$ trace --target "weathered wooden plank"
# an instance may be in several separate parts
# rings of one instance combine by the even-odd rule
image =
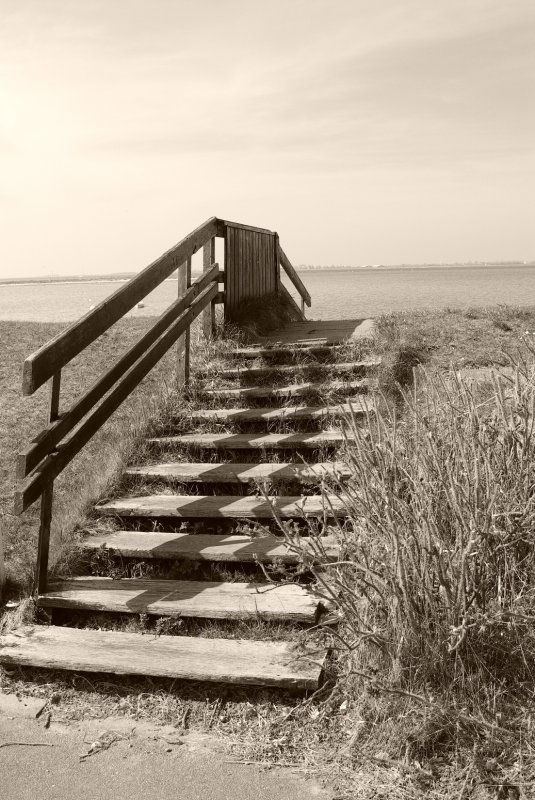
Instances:
[[[179,387],[185,386],[189,383],[190,375],[190,328],[188,327],[182,336],[178,338],[177,349],[177,382]],[[179,298],[187,292],[191,284],[191,257],[178,269],[178,292]]]
[[[226,484],[287,482],[318,483],[327,478],[334,478],[338,480],[344,480],[351,476],[350,470],[342,461],[326,461],[313,464],[274,462],[257,464],[247,463],[213,463],[205,462],[191,463],[171,462],[129,467],[124,474],[133,477],[171,479],[181,483],[221,483]]]
[[[165,279],[171,275],[173,271],[217,233],[217,220],[214,216],[183,239],[97,306],[27,358],[24,363],[23,374],[23,394],[28,395],[33,393],[47,380],[116,322]]]
[[[325,498],[321,495],[305,496],[271,496],[267,499],[253,496],[221,495],[216,496],[156,494],[137,497],[128,497],[120,498],[95,506],[95,510],[98,514],[125,517],[168,517],[188,519],[198,518],[269,519],[276,515],[282,518],[325,517],[331,518],[348,516],[343,500],[336,496]]]
[[[47,457],[38,468],[16,487],[14,501],[15,513],[20,514],[33,503],[42,493],[51,480],[57,476],[126,398],[198,315],[217,293],[217,284],[212,283],[175,322],[148,350],[117,384],[113,390],[61,447],[57,452]]]
[[[305,316],[302,310],[297,304],[292,296],[282,282],[279,285],[279,295],[285,299],[286,304],[290,306],[293,310],[293,313],[296,320],[304,320]]]
[[[164,437],[156,437],[148,439],[150,443],[162,446],[175,446],[180,445],[202,449],[226,450],[261,449],[316,449],[326,447],[339,447],[347,440],[352,441],[352,437],[346,436],[341,432],[333,431],[320,431],[322,432],[308,433],[299,432],[293,433],[246,434],[235,434],[217,433],[175,435]]]
[[[198,534],[163,532],[115,531],[97,535],[93,535],[82,541],[81,548],[86,551],[107,550],[123,557],[149,559],[176,559],[180,560],[230,562],[269,563],[276,559],[287,564],[297,564],[301,558],[293,548],[279,537],[272,535],[253,537],[245,535]],[[329,560],[336,560],[339,554],[339,549],[333,537],[325,537],[320,540],[322,549]],[[312,555],[318,552],[315,540],[301,538],[298,545]]]
[[[203,246],[203,270],[205,274],[210,271],[215,261],[215,232]],[[206,338],[214,336],[215,318],[212,303],[210,303],[208,307],[203,311],[202,320],[202,326],[203,332]]]
[[[321,609],[320,600],[313,592],[295,584],[289,584],[189,581],[125,579],[115,580],[110,578],[80,577],[51,583],[47,592],[38,596],[37,602],[40,607],[70,608],[134,614],[146,613],[150,615],[204,618],[235,619],[272,618],[302,622],[315,622]]]
[[[177,679],[275,687],[302,691],[317,688],[326,652],[314,652],[307,657],[306,650],[299,650],[293,643],[229,639],[199,638],[180,636],[145,636],[135,633],[50,626],[28,626],[0,636],[0,662],[8,666],[31,666],[41,668],[73,670],[79,672],[99,672],[126,675],[144,675]]]
[[[233,422],[240,423],[248,422],[307,421],[315,420],[319,421],[334,417],[341,417],[352,413],[357,416],[374,413],[375,407],[371,399],[365,395],[347,402],[330,406],[309,406],[305,405],[293,406],[250,408],[197,409],[188,414],[189,419],[196,422],[208,421],[229,424]]]
[[[218,276],[218,266],[216,266],[196,280],[184,296],[175,301],[158,319],[148,332],[100,378],[90,387],[72,407],[37,436],[33,441],[17,458],[17,476],[21,478],[29,474],[83,418],[117,382],[159,338],[169,327]]]
[[[306,396],[311,393],[318,392],[324,393],[329,391],[350,393],[354,391],[365,392],[376,386],[376,381],[366,378],[358,380],[348,381],[335,380],[322,384],[315,382],[307,382],[279,387],[262,386],[258,387],[219,388],[203,390],[205,395],[212,397],[233,399],[250,398],[260,399],[265,398],[280,398]]]
[[[349,320],[305,320],[291,322],[268,335],[256,337],[257,343],[262,346],[291,345],[295,346],[312,345],[317,346],[333,344],[338,344],[349,341],[369,339],[373,337],[375,333],[374,319],[351,319]]]
[[[279,250],[280,264],[308,307],[311,307],[311,298],[309,293],[305,286],[286,255],[279,245]]]
[[[378,368],[381,364],[381,360],[375,359],[369,359],[361,361],[324,363],[324,362],[309,363],[305,362],[296,364],[254,367],[246,367],[226,368],[218,371],[218,377],[226,379],[243,378],[268,377],[275,377],[278,375],[294,375],[300,371],[312,371],[316,372],[320,371],[329,373],[346,372],[364,372],[371,369]]]
[[[226,220],[220,220],[221,225],[231,229],[253,232],[264,234],[273,234],[272,230],[254,226],[252,226]]]
[[[0,520],[0,600],[2,597],[2,593],[5,585],[6,577],[4,556],[3,523],[2,517]]]
[[[333,356],[338,352],[343,349],[343,345],[328,345],[310,346],[304,345],[296,349],[290,346],[274,347],[251,347],[237,348],[228,354],[232,357],[243,359],[257,359],[262,358],[266,359],[284,357],[322,356]]]

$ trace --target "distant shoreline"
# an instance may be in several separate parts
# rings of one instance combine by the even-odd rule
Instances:
[[[528,267],[535,268],[535,261],[488,262],[456,263],[449,264],[445,263],[415,264],[344,266],[313,266],[301,265],[296,267],[296,271],[300,273],[317,272],[366,272],[370,271],[442,269],[480,269],[495,268],[504,269],[518,267]],[[0,287],[5,286],[60,285],[86,284],[91,283],[99,284],[104,283],[125,283],[132,279],[138,272],[121,276],[114,275],[106,276],[83,276],[79,277],[71,276],[63,278],[46,277],[41,278],[0,279]],[[176,275],[169,277],[166,281],[176,280]],[[201,272],[194,272],[194,277],[199,276]]]

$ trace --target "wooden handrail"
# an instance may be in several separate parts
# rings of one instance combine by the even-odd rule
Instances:
[[[20,483],[15,493],[15,513],[20,514],[25,510],[42,494],[45,489],[61,472],[133,390],[208,304],[215,298],[218,292],[218,284],[212,282],[175,321],[163,336],[158,339],[119,381],[111,393],[104,399],[102,403],[89,414],[81,426],[34,470],[25,480]]]
[[[279,245],[279,251],[280,263],[287,275],[302,298],[305,304],[309,307],[311,306],[311,298],[309,293],[286,255]]]
[[[184,312],[201,292],[211,283],[220,278],[219,268],[217,264],[193,283],[190,289],[167,309],[147,333],[99,379],[83,395],[68,411],[62,414],[41,433],[32,442],[17,458],[17,477],[24,478],[47,456],[51,454],[54,448],[75,426],[104,396],[117,381],[179,316]]]
[[[143,270],[134,278],[65,330],[59,334],[25,360],[23,370],[23,395],[31,395],[58,371],[115,323],[205,244],[218,234],[218,220],[214,216],[183,239],[176,245]]]

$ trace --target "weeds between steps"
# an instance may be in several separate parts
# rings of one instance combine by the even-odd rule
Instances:
[[[456,374],[427,374],[422,384],[404,392],[405,410],[402,420],[394,412],[378,414],[376,425],[369,432],[346,422],[357,442],[347,453],[354,477],[340,489],[351,524],[337,530],[344,549],[339,565],[326,567],[336,591],[333,597],[342,620],[337,636],[339,656],[337,684],[332,696],[342,700],[349,741],[344,756],[357,765],[372,757],[378,769],[374,784],[388,782],[389,797],[406,797],[409,790],[431,796],[468,797],[476,787],[487,787],[489,797],[521,797],[521,789],[534,785],[533,683],[535,676],[535,593],[533,528],[535,520],[535,347],[526,339],[524,354],[510,359],[511,375],[496,375],[483,386],[462,381]]]

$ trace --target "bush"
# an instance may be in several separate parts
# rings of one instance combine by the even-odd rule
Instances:
[[[422,713],[412,735],[406,730],[405,744],[413,737],[420,749],[458,745],[462,730],[476,736],[500,719],[500,710],[533,685],[535,598],[535,390],[532,366],[514,362],[512,378],[495,375],[484,391],[461,380],[453,371],[446,377],[426,375],[424,385],[404,392],[405,410],[401,420],[395,411],[382,411],[367,429],[348,419],[347,430],[356,441],[347,445],[352,478],[347,486],[339,486],[350,520],[337,529],[343,545],[343,561],[330,568],[331,581],[318,572],[344,619],[339,638],[349,654],[341,680],[351,692],[351,676],[366,677],[369,686],[420,700]]]

